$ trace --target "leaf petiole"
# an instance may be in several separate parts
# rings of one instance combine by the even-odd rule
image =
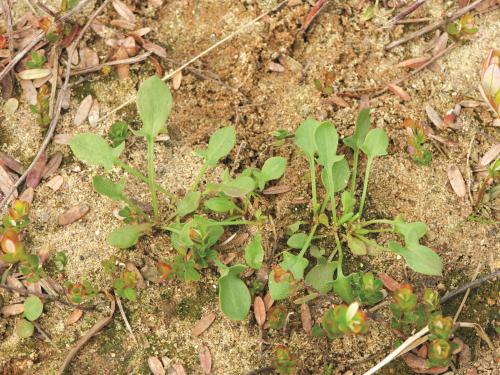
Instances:
[[[148,183],[151,195],[152,201],[154,221],[156,222],[158,219],[158,202],[156,188],[155,178],[154,159],[154,139],[151,137],[147,137],[147,155]]]

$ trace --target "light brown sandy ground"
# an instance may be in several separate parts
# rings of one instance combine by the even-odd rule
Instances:
[[[291,193],[265,200],[269,213],[273,215],[279,237],[283,238],[284,228],[298,218],[307,218],[307,211],[290,203],[295,197],[308,195],[305,164],[291,143],[279,148],[273,147],[270,132],[279,129],[294,130],[305,117],[332,118],[342,136],[352,133],[357,103],[351,100],[352,108],[342,109],[323,104],[312,82],[328,71],[334,71],[336,92],[386,82],[405,73],[392,67],[399,61],[422,54],[423,39],[387,53],[381,47],[403,31],[378,31],[388,14],[381,12],[372,22],[362,23],[359,16],[366,2],[352,0],[343,5],[331,2],[305,39],[295,37],[310,7],[305,4],[282,10],[201,60],[201,67],[219,75],[230,89],[210,80],[202,80],[187,73],[179,90],[174,93],[174,109],[168,125],[171,141],[158,144],[156,156],[159,181],[173,191],[189,186],[201,163],[192,150],[205,143],[211,131],[230,123],[237,125],[240,156],[235,162],[235,152],[227,161],[228,166],[260,165],[268,156],[279,155],[289,158],[289,167],[282,182],[293,186]],[[470,205],[456,197],[447,182],[446,167],[453,162],[465,173],[467,148],[474,132],[478,132],[472,154],[476,161],[498,137],[498,132],[480,119],[484,110],[463,112],[464,129],[448,135],[460,145],[448,150],[449,160],[435,149],[430,167],[417,167],[405,152],[406,136],[401,123],[406,116],[424,122],[426,102],[442,113],[464,98],[479,98],[476,88],[479,63],[491,47],[498,47],[500,12],[480,17],[478,35],[442,59],[443,75],[425,71],[406,86],[413,100],[405,103],[390,94],[372,100],[374,126],[385,128],[391,139],[389,156],[376,161],[370,184],[367,216],[391,217],[402,213],[407,219],[426,221],[431,229],[425,243],[439,252],[445,262],[444,278],[421,277],[407,270],[395,256],[348,261],[353,271],[360,264],[374,271],[384,271],[401,281],[413,282],[420,288],[442,283],[450,289],[466,282],[480,261],[485,273],[499,261],[497,227],[466,220]],[[386,327],[375,322],[366,337],[346,337],[333,342],[307,337],[301,329],[298,307],[288,304],[293,313],[286,335],[271,331],[266,340],[271,344],[259,358],[258,330],[253,320],[235,324],[223,318],[217,307],[216,274],[207,270],[201,283],[147,287],[135,303],[126,303],[126,310],[140,345],[134,346],[118,314],[110,327],[84,348],[71,367],[74,374],[148,374],[146,360],[149,355],[166,356],[185,365],[190,374],[199,373],[197,348],[205,342],[211,350],[215,374],[242,374],[270,363],[270,347],[283,342],[298,359],[300,373],[319,374],[324,363],[333,363],[335,369],[359,372],[368,368],[390,350],[394,339]],[[123,262],[132,261],[141,267],[159,258],[168,258],[174,253],[165,234],[146,239],[133,251],[114,250],[105,243],[105,235],[120,224],[111,211],[118,206],[93,192],[90,178],[99,171],[75,161],[67,147],[51,146],[48,152],[63,151],[65,156],[60,173],[66,182],[56,194],[43,185],[37,188],[28,236],[29,247],[34,253],[49,241],[55,251],[65,251],[69,260],[65,275],[71,282],[86,278],[103,289],[111,284],[102,271],[101,261],[114,255]],[[223,1],[168,1],[158,13],[148,12],[140,21],[154,30],[152,39],[168,49],[173,59],[183,62],[276,3],[271,1]],[[57,351],[39,340],[19,340],[12,335],[13,320],[0,319],[0,367],[17,368],[27,374],[52,374],[61,362],[65,352],[106,310],[88,314],[73,327],[63,325],[69,310],[50,303],[40,323],[54,341]],[[28,163],[44,135],[23,101],[15,116],[2,119],[0,148]],[[138,82],[154,72],[151,64],[134,67],[130,79],[120,82],[113,77],[93,77],[90,85],[105,114],[134,93]],[[75,88],[70,111],[64,114],[57,133],[97,132],[104,135],[114,120],[122,119],[137,127],[139,123],[133,106],[90,129],[87,122],[77,128],[71,122],[84,90]],[[490,336],[497,306],[487,303],[498,296],[498,285],[488,284],[466,305],[462,317],[487,327]],[[480,374],[492,374],[495,359],[471,332],[460,332],[473,349]],[[92,207],[85,219],[67,227],[56,226],[56,217],[67,208],[83,201]],[[211,310],[218,315],[212,327],[199,338],[193,338],[189,331],[195,321]],[[123,157],[144,170],[144,144],[138,139]],[[288,71],[283,74],[267,71],[272,56],[279,52],[288,57]],[[144,186],[130,179],[126,192],[142,202],[149,200]],[[89,32],[85,42],[103,57],[107,51],[99,37]],[[320,300],[311,306],[315,319],[328,304]],[[442,5],[431,1],[430,10],[434,17],[442,13]],[[387,373],[402,374],[409,370],[399,364]],[[458,302],[446,307],[452,315]],[[112,177],[123,176],[120,170],[112,171]],[[105,17],[114,15],[110,7]]]

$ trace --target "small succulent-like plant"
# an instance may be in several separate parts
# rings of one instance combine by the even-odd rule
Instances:
[[[297,371],[296,365],[296,361],[287,348],[283,345],[279,345],[274,351],[274,355],[272,361],[272,366],[278,374],[284,375],[288,375],[295,374]]]
[[[457,20],[447,25],[447,31],[450,36],[457,40],[466,38],[470,38],[470,37],[478,32],[478,28],[474,24],[474,16],[468,12]]]
[[[408,134],[408,145],[407,150],[411,157],[417,164],[422,165],[429,165],[432,158],[432,153],[430,152],[426,143],[426,138],[424,130],[422,125],[408,118],[405,119],[403,124]]]
[[[325,335],[330,339],[334,339],[344,334],[352,333],[353,334],[362,334],[368,332],[367,318],[365,313],[359,309],[359,303],[355,302],[348,306],[346,305],[340,305],[327,310],[322,318],[321,327]]]

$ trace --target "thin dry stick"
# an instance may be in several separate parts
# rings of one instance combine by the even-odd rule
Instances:
[[[411,4],[406,7],[398,14],[387,22],[384,26],[384,28],[388,28],[392,26],[397,23],[397,22],[402,20],[422,6],[426,1],[427,0],[417,0]]]
[[[202,57],[206,55],[221,45],[230,40],[241,33],[242,31],[251,26],[263,18],[279,9],[289,1],[289,0],[282,1],[275,7],[270,10],[265,12],[259,16],[245,24],[235,31],[222,39],[204,51],[194,57],[169,74],[167,74],[161,79],[164,81],[168,80],[176,74],[184,69]],[[135,96],[133,96],[127,100],[123,103],[109,112],[98,120],[98,122],[102,121],[110,116],[114,113],[120,110],[130,104],[135,100]]]
[[[477,287],[483,283],[490,280],[500,276],[500,269],[488,275],[481,277],[462,286],[454,290],[447,294],[442,298],[441,299],[441,303],[444,303],[469,289],[472,289]]]
[[[25,55],[45,37],[45,33],[42,29],[38,33],[33,36],[31,42],[26,45],[22,50],[15,55],[0,73],[0,81],[12,70],[17,63],[23,59]],[[62,15],[55,23],[60,23],[71,17],[75,14],[79,12],[83,6],[90,2],[92,0],[82,0],[73,8],[69,11]]]
[[[471,206],[472,205],[474,205],[474,201],[472,195],[471,187],[472,183],[472,170],[470,167],[470,158],[472,150],[477,133],[475,130],[474,133],[469,144],[469,146],[467,152],[466,160],[467,180],[467,184],[468,194]]]
[[[121,315],[126,327],[133,339],[136,344],[137,342],[137,340],[134,334],[127,318],[124,310],[122,305],[120,297],[116,295],[115,297],[117,305],[119,309]]]
[[[103,4],[92,14],[86,24],[80,31],[74,42],[69,46],[67,65],[65,75],[65,80],[62,87],[59,92],[56,103],[54,112],[54,116],[51,120],[48,130],[45,136],[44,140],[31,164],[16,182],[9,192],[5,195],[4,199],[0,202],[0,209],[3,208],[14,191],[23,183],[27,176],[34,167],[40,157],[45,151],[49,144],[55,131],[61,112],[62,103],[68,86],[71,72],[71,63],[73,54],[83,36],[99,13],[103,10],[110,0],[104,0]],[[78,8],[78,5],[85,3],[90,0],[83,0],[73,9]]]
[[[442,20],[434,23],[412,33],[411,33],[400,39],[392,42],[384,47],[386,50],[390,50],[409,41],[426,34],[447,24],[454,21],[462,16],[467,13],[473,10],[478,6],[486,0],[478,0],[465,7],[460,9],[455,13],[449,17]]]
[[[140,62],[147,59],[152,53],[147,51],[146,53],[129,58],[120,60],[110,61],[105,62],[88,68],[76,69],[71,72],[71,76],[86,74],[94,72],[99,71],[106,66],[111,66],[123,64],[131,64],[135,63]]]
[[[396,24],[408,24],[421,23],[425,23],[429,22],[433,20],[432,18],[424,17],[422,18],[410,18],[401,20],[396,22]]]
[[[63,363],[59,369],[57,375],[63,375],[66,369],[69,365],[78,352],[92,337],[100,331],[112,321],[113,317],[116,307],[115,299],[111,296],[107,295],[110,300],[111,307],[110,305],[111,312],[110,315],[98,321],[85,335],[81,337],[75,345],[68,353]]]
[[[453,319],[453,323],[456,323],[461,312],[469,295],[470,291],[470,289],[469,287],[466,291],[464,296],[458,309],[457,310]],[[479,263],[475,271],[471,281],[477,280],[476,279],[479,273],[482,263]]]
[[[51,91],[49,105],[49,118],[53,118],[54,108],[55,110],[54,103],[57,90],[57,84],[59,76],[59,50],[58,52],[59,47],[58,43],[53,46],[50,55],[52,62],[52,70],[51,87]]]
[[[47,342],[52,346],[57,349],[58,349],[57,346],[56,346],[48,335],[36,321],[32,321],[32,323],[34,326],[44,339]]]
[[[3,12],[5,16],[9,43],[8,46],[11,54],[12,56],[14,51],[13,38],[12,39],[13,32],[12,13],[11,11],[10,0],[2,0],[2,6]]]

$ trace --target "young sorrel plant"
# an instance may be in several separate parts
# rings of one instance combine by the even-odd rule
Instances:
[[[171,243],[178,254],[170,261],[162,261],[157,264],[158,280],[165,281],[175,277],[184,281],[197,281],[201,278],[200,270],[212,264],[216,266],[220,274],[218,285],[220,305],[225,315],[234,320],[245,319],[251,304],[250,290],[239,275],[249,267],[259,270],[263,264],[264,252],[261,236],[258,232],[246,247],[244,257],[247,264],[226,265],[219,258],[219,253],[213,248],[223,234],[225,226],[252,225],[258,226],[267,219],[253,204],[257,195],[269,181],[279,179],[284,173],[287,161],[281,157],[273,157],[265,161],[261,169],[247,168],[240,175],[233,177],[226,169],[220,182],[207,184],[200,190],[200,183],[208,170],[214,167],[232,151],[236,141],[236,130],[231,126],[219,129],[210,138],[207,148],[197,152],[204,162],[193,184],[183,198],[174,196],[155,181],[153,140],[164,130],[172,105],[172,97],[167,86],[158,77],[151,77],[140,86],[137,102],[138,111],[144,126],[134,133],[145,138],[147,146],[147,176],[120,160],[119,156],[124,151],[128,128],[122,123],[115,123],[109,133],[113,146],[100,136],[90,133],[77,134],[70,142],[70,147],[77,158],[92,165],[102,166],[107,172],[114,166],[120,167],[149,186],[153,211],[152,217],[125,195],[125,180],[114,182],[103,176],[94,176],[93,181],[94,189],[99,193],[126,205],[120,212],[125,218],[126,225],[110,233],[107,243],[119,248],[128,248],[134,246],[141,236],[150,233],[154,229],[162,229],[171,234]],[[114,282],[118,294],[131,300],[135,299],[135,284],[129,274],[122,273]],[[175,211],[167,220],[159,216],[157,191],[164,193],[175,203]]]
[[[421,222],[406,223],[400,215],[394,219],[381,219],[365,220],[362,215],[365,203],[370,173],[374,159],[387,154],[388,138],[383,129],[369,129],[369,109],[364,109],[359,114],[353,135],[345,139],[345,144],[353,150],[352,174],[344,155],[337,155],[338,135],[332,123],[308,119],[300,125],[295,134],[295,143],[302,151],[308,161],[311,181],[312,213],[312,223],[309,233],[294,233],[287,243],[292,248],[301,249],[297,255],[289,251],[283,251],[283,260],[271,272],[269,278],[269,288],[272,298],[276,300],[287,298],[297,290],[302,279],[319,293],[327,293],[332,290],[346,302],[351,303],[356,299],[364,303],[374,303],[382,298],[380,281],[357,273],[348,275],[343,274],[344,246],[355,256],[366,255],[376,255],[382,252],[392,252],[402,256],[410,268],[417,272],[428,275],[440,275],[442,270],[441,259],[430,249],[419,243],[427,230],[427,226]],[[356,179],[359,160],[361,152],[367,159],[363,185],[358,205],[356,195]],[[404,244],[392,241],[385,246],[378,243],[372,236],[382,232],[393,232],[402,238]],[[334,245],[329,255],[325,257],[325,251],[310,245],[318,238],[328,238]],[[325,193],[321,202],[318,197],[316,165],[321,167],[321,180]],[[317,264],[308,270],[309,260],[305,257],[309,249]],[[331,215],[329,218],[325,212],[329,202],[331,206]],[[340,208],[336,199],[336,194],[340,194]],[[298,225],[293,229],[298,230]]]

